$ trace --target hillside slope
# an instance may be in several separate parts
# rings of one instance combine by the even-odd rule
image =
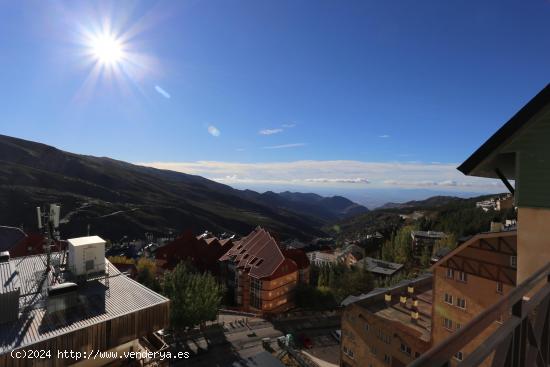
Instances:
[[[0,224],[21,226],[30,231],[36,230],[34,206],[58,201],[62,206],[63,222],[61,229],[65,237],[85,235],[89,224],[92,232],[115,241],[125,235],[132,237],[142,237],[144,232],[163,233],[170,231],[178,232],[189,228],[198,232],[206,229],[217,232],[226,231],[244,234],[260,224],[277,232],[283,237],[307,238],[324,234],[319,228],[336,214],[321,216],[305,211],[296,212],[283,196],[276,205],[264,195],[247,190],[243,191],[197,176],[140,166],[108,158],[88,156],[65,152],[47,145],[0,135],[0,199],[3,204],[0,208]],[[350,202],[349,206],[358,205]]]

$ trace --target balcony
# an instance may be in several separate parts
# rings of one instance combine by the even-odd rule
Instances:
[[[441,343],[437,344],[417,359],[408,365],[408,367],[441,367],[450,366],[455,354],[460,351],[472,340],[499,319],[501,315],[511,315],[496,331],[491,334],[460,362],[455,359],[456,366],[462,367],[487,366],[499,367],[504,366],[510,367],[529,366],[548,366],[550,362],[550,325],[549,321],[550,299],[550,262],[514,289],[506,296],[473,319],[467,325],[450,336]]]

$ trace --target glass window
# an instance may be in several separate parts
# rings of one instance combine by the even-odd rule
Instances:
[[[403,343],[401,343],[400,348],[401,352],[402,352],[410,356],[412,352],[411,353],[411,348],[407,345]]]
[[[461,361],[463,360],[463,353],[460,351],[456,353],[454,357],[456,360]]]
[[[462,298],[458,298],[457,296],[457,302],[456,306],[460,308],[465,309],[466,307],[466,300]]]
[[[503,283],[501,282],[497,282],[497,293],[498,293],[502,294],[503,292]]]
[[[467,274],[464,272],[460,271],[459,273],[458,271],[458,280],[462,282],[467,282]]]
[[[454,277],[454,273],[453,269],[447,268],[447,278],[453,279]]]
[[[444,299],[445,303],[451,304],[452,306],[453,302],[453,296],[447,293],[445,293]]]
[[[443,324],[445,328],[451,330],[452,328],[452,320],[448,319],[449,318],[444,318],[443,320]]]
[[[517,266],[517,256],[510,256],[510,266],[514,268],[518,267]]]

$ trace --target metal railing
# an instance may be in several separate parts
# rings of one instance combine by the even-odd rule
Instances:
[[[547,366],[550,362],[550,325],[549,321],[550,301],[550,262],[514,289],[498,302],[481,313],[473,319],[465,326],[429,350],[417,359],[408,365],[408,367],[439,367],[450,366],[450,361],[456,353],[460,351],[503,315],[510,315],[499,328],[478,345],[475,350],[466,356],[463,361],[456,363],[460,367],[472,367],[481,365],[488,357],[492,358],[492,367]]]

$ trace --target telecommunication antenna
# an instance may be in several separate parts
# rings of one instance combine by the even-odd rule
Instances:
[[[60,220],[60,205],[55,204],[50,204],[47,208],[36,207],[38,227],[44,236],[45,240],[44,248],[46,257],[45,262],[46,270],[45,268],[46,277],[51,270],[52,262],[52,251],[55,246],[55,242],[60,240],[59,226]],[[60,267],[64,259],[64,257],[59,256],[62,258],[57,258],[58,261],[54,265]]]

